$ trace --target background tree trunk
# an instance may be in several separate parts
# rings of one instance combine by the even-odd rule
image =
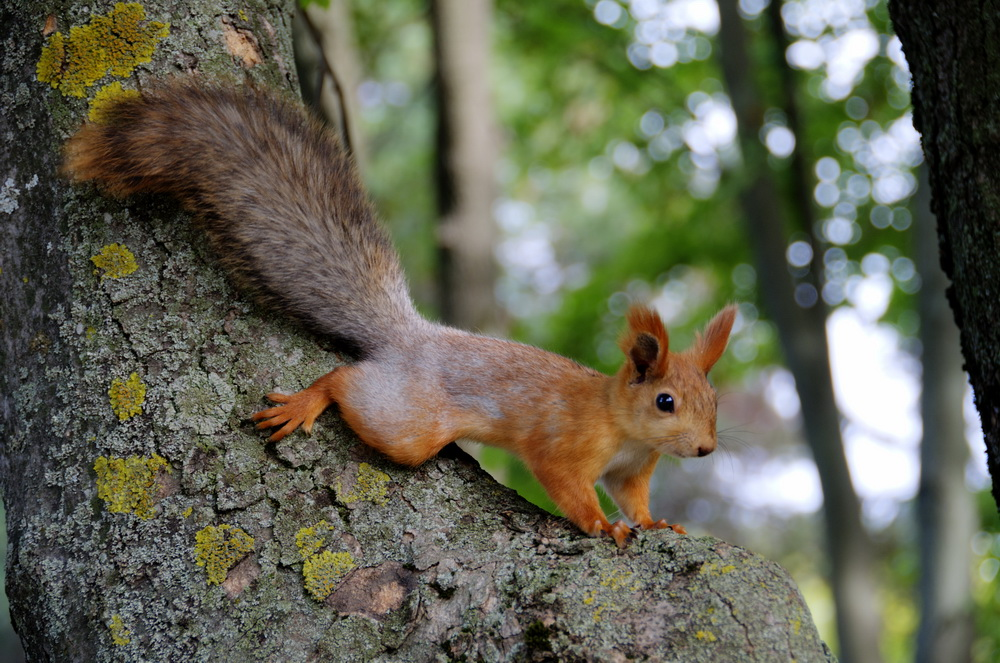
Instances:
[[[970,455],[965,433],[962,397],[968,379],[962,370],[957,329],[947,308],[945,293],[947,281],[939,265],[939,251],[926,174],[926,166],[922,166],[919,186],[914,206],[917,269],[923,279],[919,296],[922,377],[920,406],[923,425],[920,484],[917,499],[917,518],[920,564],[919,592],[921,615],[917,636],[916,661],[922,663],[969,661],[975,633],[971,576],[972,561],[971,546],[962,544],[971,540],[977,528],[976,504],[965,483],[965,474]]]
[[[684,537],[665,531],[644,533],[623,553],[606,540],[586,538],[502,488],[459,452],[446,453],[415,470],[391,465],[359,442],[332,413],[322,417],[314,437],[296,434],[270,447],[247,419],[270,389],[299,389],[335,365],[337,359],[277,315],[256,309],[231,291],[200,237],[171,203],[148,198],[117,202],[101,198],[92,187],[70,187],[56,176],[61,144],[82,118],[98,87],[82,83],[76,98],[60,65],[59,90],[35,80],[47,16],[39,3],[0,4],[0,24],[9,26],[0,73],[0,162],[3,168],[0,310],[4,333],[0,395],[0,475],[9,535],[7,579],[13,620],[31,661],[438,660],[569,660],[658,657],[687,660],[830,660],[795,585],[777,565],[714,539]],[[289,38],[292,7],[248,3],[235,15],[216,15],[214,7],[149,2],[143,19],[110,32],[151,48],[148,80],[181,69],[287,90],[294,87]],[[137,19],[137,4],[83,10],[80,4],[58,17],[60,34],[123,10]],[[123,44],[93,41],[79,46],[75,62],[89,64]],[[140,83],[117,70],[100,82]]]
[[[860,502],[854,490],[843,447],[839,412],[834,395],[826,332],[827,309],[821,296],[822,253],[810,231],[813,225],[808,218],[788,221],[789,209],[806,216],[809,204],[802,205],[802,191],[795,190],[791,204],[782,198],[759,137],[766,107],[754,80],[753,59],[735,0],[720,1],[721,30],[720,39],[723,74],[738,122],[745,177],[740,199],[748,236],[752,247],[764,306],[777,327],[782,350],[800,398],[804,436],[812,452],[824,495],[823,515],[830,560],[830,580],[835,600],[840,658],[853,662],[882,660],[879,652],[880,614],[872,543],[861,521]],[[789,227],[805,228],[814,251],[813,267],[808,278],[796,285],[785,258]],[[807,307],[797,302],[796,287],[807,288],[811,302]],[[786,99],[786,105],[794,104],[794,99]],[[777,52],[784,54],[779,42]]]
[[[962,351],[974,393],[986,443],[988,467],[993,481],[993,495],[1000,509],[1000,332],[998,306],[1000,299],[1000,141],[1000,119],[995,112],[996,91],[1000,85],[1000,23],[996,22],[1000,3],[961,1],[949,4],[946,10],[934,3],[890,2],[890,13],[913,76],[914,125],[922,136],[922,145],[930,176],[932,209],[937,219],[943,271],[952,280],[947,295],[960,333]]]
[[[493,121],[489,61],[492,0],[435,0],[431,3],[435,44],[437,119],[437,172],[439,228],[438,232],[439,250],[439,302],[441,319],[449,323],[471,330],[496,331],[499,325],[494,290],[496,269],[493,251],[497,237],[492,212],[495,193],[496,136]]]
[[[368,150],[360,126],[360,110],[357,91],[362,81],[362,67],[354,34],[351,13],[347,0],[330,0],[326,7],[314,2],[297,11],[293,26],[296,34],[294,42],[297,67],[302,95],[307,104],[319,111],[331,127],[335,127],[344,138],[363,177],[368,163]]]

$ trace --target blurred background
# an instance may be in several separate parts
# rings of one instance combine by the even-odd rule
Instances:
[[[297,19],[296,49],[304,96],[345,135],[398,246],[420,308],[430,317],[535,344],[611,373],[623,359],[615,343],[630,300],[650,301],[667,322],[673,349],[683,349],[720,306],[737,301],[740,310],[728,351],[711,373],[720,398],[720,449],[708,458],[660,462],[653,485],[653,515],[759,552],[788,569],[804,594],[825,642],[847,661],[1000,661],[1000,521],[991,496],[981,434],[944,291],[918,136],[912,125],[907,64],[883,0],[384,0],[329,0],[306,4]],[[485,447],[475,453],[493,475],[542,507],[552,508],[543,491],[515,459]]]

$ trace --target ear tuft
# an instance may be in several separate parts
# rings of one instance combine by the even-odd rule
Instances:
[[[699,334],[691,352],[694,362],[707,374],[722,355],[727,345],[737,310],[737,306],[731,304],[720,311],[706,326],[703,333]]]
[[[628,327],[621,338],[619,344],[632,366],[632,375],[630,382],[636,384],[661,377],[666,374],[668,357],[668,335],[661,319],[653,310],[645,306],[633,305],[627,313]]]

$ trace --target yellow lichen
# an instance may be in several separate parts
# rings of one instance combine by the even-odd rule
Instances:
[[[327,521],[322,520],[310,527],[301,528],[297,533],[295,540],[297,546],[304,560],[318,553],[326,544],[327,536],[331,533],[332,529]]]
[[[154,454],[150,457],[130,456],[126,458],[101,456],[96,459],[94,469],[97,475],[98,497],[106,502],[109,511],[115,513],[132,513],[143,520],[154,517],[154,499],[159,488],[156,479],[159,471],[164,470],[170,472],[170,466],[163,457]]]
[[[144,8],[138,3],[117,3],[107,15],[94,16],[87,25],[71,26],[68,39],[60,32],[50,34],[36,66],[36,75],[39,81],[47,83],[67,96],[84,97],[87,89],[109,73],[115,76],[129,76],[138,65],[149,62],[157,44],[169,34],[169,25],[156,21],[147,21]]]
[[[737,566],[729,564],[721,567],[716,562],[710,562],[703,565],[699,570],[699,575],[709,575],[716,576],[730,573],[736,570]]]
[[[310,527],[301,528],[296,535],[295,542],[303,558],[303,576],[305,589],[318,601],[322,601],[330,594],[341,579],[357,565],[350,553],[344,552],[336,553],[323,549],[333,528],[327,521],[322,520]]]
[[[91,100],[89,106],[88,119],[96,123],[106,123],[108,119],[107,112],[119,101],[131,98],[137,98],[141,96],[137,90],[123,88],[118,80],[99,89]],[[133,255],[129,252],[132,268],[128,273],[134,272],[137,267]],[[121,246],[116,244],[111,246]]]
[[[695,633],[695,637],[700,640],[703,640],[709,642],[715,642],[717,639],[713,633],[709,631],[700,630]]]
[[[328,550],[311,556],[304,561],[303,572],[306,590],[318,601],[324,600],[333,590],[339,581],[356,566],[353,558],[349,552],[334,553]]]
[[[128,275],[136,271],[138,267],[134,254],[124,245],[115,243],[102,247],[99,254],[91,257],[91,261],[100,269],[105,270],[101,278],[120,278]]]
[[[113,411],[120,421],[124,421],[143,412],[142,407],[145,400],[146,386],[134,371],[127,380],[114,379],[108,392],[109,396],[109,401]]]
[[[246,555],[254,550],[254,539],[241,529],[227,524],[216,526],[207,526],[196,533],[195,551],[197,564],[206,568],[208,579],[208,584],[220,584],[225,580],[229,570]]]
[[[360,463],[353,489],[350,493],[344,493],[340,482],[338,481],[335,487],[338,499],[345,504],[363,500],[370,501],[381,506],[388,502],[387,493],[387,484],[390,480],[389,475],[376,469],[367,463]]]
[[[150,62],[157,43],[169,34],[169,25],[156,21],[147,21],[144,8],[138,3],[117,3],[112,11],[106,17],[97,17],[92,21],[103,36],[107,38],[106,46],[111,74],[115,76],[129,76],[138,65]]]
[[[65,40],[62,32],[55,32],[48,37],[47,43],[42,49],[41,55],[36,65],[36,77],[41,82],[48,82],[54,87],[58,86],[61,79],[63,63],[65,56]]]
[[[605,573],[602,577],[600,584],[613,590],[625,589],[631,591],[636,591],[641,587],[641,583],[637,581],[633,581],[634,574],[629,571],[614,569]]]
[[[189,507],[182,512],[182,517],[187,518],[191,516],[193,512],[193,507]]]
[[[113,643],[120,646],[128,644],[131,642],[130,636],[131,632],[126,629],[120,616],[116,614],[112,616],[109,626],[111,633]]]

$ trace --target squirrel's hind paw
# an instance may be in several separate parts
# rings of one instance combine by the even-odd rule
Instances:
[[[255,427],[262,429],[281,427],[269,437],[270,441],[277,442],[300,426],[306,433],[310,433],[315,420],[331,402],[322,390],[309,388],[292,395],[273,393],[266,395],[270,400],[283,405],[266,409],[252,415],[251,420],[258,422]]]

